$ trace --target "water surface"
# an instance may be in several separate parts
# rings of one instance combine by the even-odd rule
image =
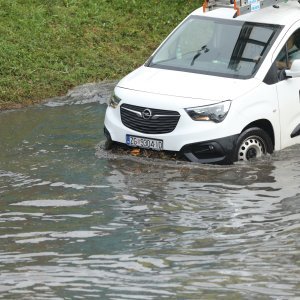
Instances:
[[[102,149],[104,137],[102,128],[107,99],[113,86],[109,83],[83,86],[70,92],[67,97],[52,99],[39,106],[13,111],[1,112],[0,120],[0,299],[300,299],[300,146],[293,147],[252,163],[221,167],[109,154]]]

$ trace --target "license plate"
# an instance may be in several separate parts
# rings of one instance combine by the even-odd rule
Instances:
[[[126,144],[129,146],[138,147],[146,149],[161,150],[163,150],[163,140],[146,138],[147,137],[141,137],[129,135],[126,135]]]

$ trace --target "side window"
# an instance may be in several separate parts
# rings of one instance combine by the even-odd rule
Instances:
[[[290,37],[287,42],[282,49],[276,59],[276,65],[278,69],[290,69],[292,64],[295,59],[300,59],[300,29],[299,29],[293,33]]]

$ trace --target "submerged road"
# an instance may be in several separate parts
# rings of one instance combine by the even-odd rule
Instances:
[[[300,146],[290,148],[255,162],[230,166],[208,166],[114,155],[102,149],[104,138],[102,129],[107,100],[113,87],[113,82],[95,85],[86,85],[73,90],[65,97],[51,99],[40,105],[24,109],[0,112],[0,299],[248,299],[300,299]]]

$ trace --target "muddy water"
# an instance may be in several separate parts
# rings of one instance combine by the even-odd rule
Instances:
[[[114,84],[84,86],[73,91],[65,98],[52,99],[41,105],[21,110],[0,113],[0,299],[300,299],[300,147],[294,147],[248,165],[240,164],[226,167],[206,166],[112,155],[102,150],[103,136],[102,129],[105,110],[105,102]]]

